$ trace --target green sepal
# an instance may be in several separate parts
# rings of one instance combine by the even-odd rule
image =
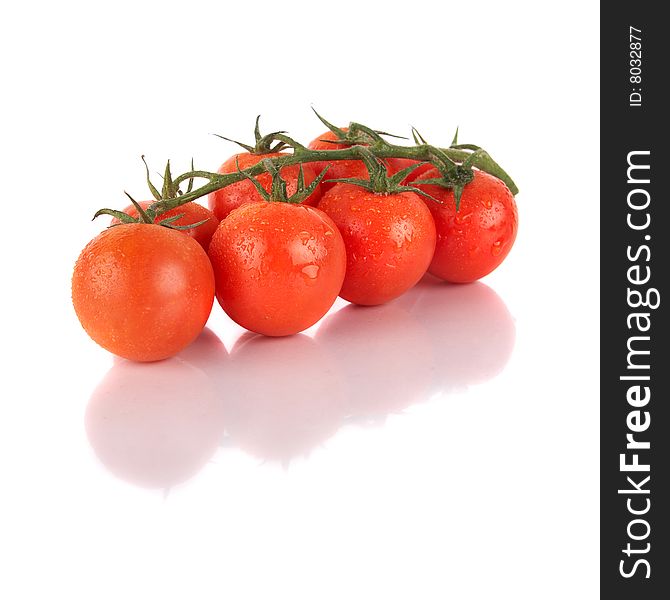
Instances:
[[[254,130],[255,146],[252,146],[224,136],[219,134],[212,134],[215,136],[238,145],[251,154],[260,155],[264,154],[280,152],[289,146],[281,140],[277,141],[277,137],[286,133],[286,131],[277,131],[261,136],[259,124],[260,116],[259,114],[256,119]],[[271,143],[278,141],[273,147]]]
[[[340,128],[336,127],[336,126],[329,122],[317,112],[313,105],[311,108],[319,120],[333,133],[337,136],[339,140],[346,141],[346,132]]]
[[[239,163],[237,160],[237,169],[239,173],[252,182],[258,192],[265,201],[282,202],[297,204],[302,202],[311,195],[323,179],[330,166],[326,166],[320,174],[307,186],[305,186],[304,172],[302,164],[300,164],[297,183],[297,191],[291,196],[287,196],[287,188],[285,180],[281,176],[279,170],[270,159],[263,159],[261,163],[267,172],[271,175],[272,179],[271,192],[267,192],[256,178],[239,169]]]
[[[142,155],[141,158],[145,166],[146,174],[146,180],[149,188],[154,198],[158,201],[163,200],[161,195],[153,184],[150,179],[150,175],[148,166],[144,155]]]
[[[181,214],[176,217],[163,220],[156,224],[172,229],[176,230],[181,231],[189,230],[200,226],[209,221],[208,218],[197,222],[192,224],[180,226],[172,224],[174,218],[178,219],[185,215]]]
[[[304,177],[301,163],[300,168],[297,192],[291,196],[287,201],[291,203],[301,203],[311,195],[324,178],[326,173],[330,169],[330,165],[327,165],[315,179],[306,187],[304,185]]]
[[[274,201],[279,201],[284,202],[288,201],[286,181],[280,176],[279,169],[274,165],[272,161],[268,159],[264,159],[262,162],[267,172],[270,173],[272,178],[271,183],[270,199]]]
[[[415,186],[424,185],[435,185],[447,189],[453,190],[454,194],[456,210],[460,210],[462,194],[465,187],[474,177],[472,170],[469,166],[460,165],[454,170],[450,170],[446,173],[442,172],[443,178],[418,179],[413,182]]]
[[[320,141],[337,144],[344,144],[349,145],[385,143],[381,136],[386,136],[401,139],[408,139],[405,137],[383,131],[376,130],[356,122],[351,122],[348,131],[345,131],[341,128],[337,127],[328,121],[323,117],[312,107],[311,108],[317,117],[333,134],[337,136],[337,140],[320,140]]]
[[[185,212],[180,214],[172,216],[161,220],[160,223],[164,225],[169,225],[173,223],[181,218],[185,216]],[[190,225],[187,227],[191,227]]]
[[[161,199],[172,197],[173,188],[172,181],[170,166],[170,161],[168,160],[166,164],[165,170],[163,178],[163,185],[162,190]]]
[[[97,211],[94,215],[92,219],[93,220],[102,215],[106,215],[111,216],[117,219],[123,223],[139,223],[138,219],[133,217],[122,211],[104,208]]]
[[[407,176],[420,167],[430,163],[429,161],[425,161],[412,165],[408,166],[390,177],[390,181],[394,184],[400,184]]]
[[[460,184],[455,186],[454,187],[454,194],[456,210],[458,212],[460,209],[461,199],[463,191],[465,186]]]
[[[193,190],[194,182],[195,178],[190,176],[189,181],[187,188],[187,193],[189,193]],[[194,166],[194,161],[192,157],[191,162],[191,172],[195,171]]]
[[[425,139],[420,133],[414,126],[411,127],[412,135],[413,139],[416,145],[427,145],[428,143]]]
[[[130,200],[138,212],[139,217],[139,221],[148,224],[152,224],[154,220],[155,216],[155,212],[149,208],[146,212],[139,203],[133,199],[128,192],[124,191],[124,193]]]
[[[239,165],[239,161],[236,157],[236,166],[237,172],[252,183],[258,192],[265,201],[270,201],[271,197],[270,195],[264,188],[256,178],[250,175],[244,171],[240,170]],[[265,162],[267,159],[263,161],[265,167]],[[267,161],[271,163],[272,165],[271,161]]]

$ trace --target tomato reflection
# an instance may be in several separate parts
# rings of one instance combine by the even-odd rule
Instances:
[[[257,458],[286,464],[298,456],[305,456],[335,433],[339,427],[343,418],[344,396],[340,376],[332,356],[320,345],[304,334],[281,338],[269,338],[258,335],[246,334],[240,338],[231,351],[229,367],[226,372],[225,395],[226,429],[230,437],[229,442]]]
[[[117,477],[147,488],[168,488],[193,477],[219,449],[238,448],[257,459],[286,465],[297,458],[308,456],[348,423],[383,423],[389,414],[396,414],[417,403],[491,380],[505,368],[515,345],[515,323],[502,299],[485,284],[449,285],[428,276],[401,298],[380,307],[361,307],[349,305],[325,318],[312,338],[303,334],[282,338],[270,338],[248,333],[237,339],[229,356],[219,338],[209,330],[177,357],[160,363],[138,364],[118,359],[93,393],[86,414],[86,427],[91,445],[104,465]]]
[[[101,462],[117,477],[141,487],[154,488],[167,488],[183,482],[195,475],[209,460],[218,448],[224,429],[222,404],[207,373],[187,360],[188,354],[155,363],[135,363],[124,360],[117,360],[92,394],[86,411],[85,424],[90,443]],[[213,333],[206,331],[189,349],[192,360],[205,350],[208,355],[224,356],[226,351]]]
[[[436,391],[445,392],[464,389],[471,385],[483,383],[497,376],[505,367],[513,351],[516,334],[515,323],[504,302],[491,288],[480,282],[468,284],[449,284],[427,275],[418,285],[399,301],[422,325],[430,338],[436,365],[434,384]]]

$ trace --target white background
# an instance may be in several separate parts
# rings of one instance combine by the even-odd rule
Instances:
[[[10,599],[371,599],[595,598],[598,591],[598,3],[588,2],[379,3],[375,2],[64,2],[5,3],[0,14],[2,207],[2,397],[0,411],[0,597]],[[426,282],[406,297],[380,309],[335,313],[305,336],[282,341],[249,340],[215,305],[207,336],[180,359],[140,368],[113,359],[85,336],[70,305],[71,268],[82,246],[105,226],[89,219],[100,206],[124,207],[123,189],[145,198],[141,153],[157,171],[168,157],[182,171],[194,155],[197,167],[214,169],[235,150],[211,132],[249,141],[254,118],[260,112],[265,130],[286,129],[305,142],[322,132],[311,105],[336,122],[360,121],[394,132],[407,132],[410,123],[435,143],[447,144],[458,124],[462,140],[482,145],[513,175],[519,186],[520,236],[506,263],[480,285],[456,290]]]

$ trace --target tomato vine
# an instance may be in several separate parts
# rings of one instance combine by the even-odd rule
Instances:
[[[193,169],[169,180],[169,193],[160,194],[150,185],[155,201],[150,208],[150,213],[160,214],[243,180],[267,172],[275,171],[287,166],[324,161],[358,160],[400,158],[433,163],[443,177],[440,181],[430,180],[434,184],[453,189],[458,206],[463,189],[472,179],[472,167],[486,172],[502,180],[515,196],[519,189],[506,171],[481,147],[471,144],[458,144],[458,131],[449,147],[438,147],[428,143],[416,129],[412,128],[414,145],[407,146],[390,143],[384,136],[399,137],[373,129],[361,123],[352,122],[347,129],[339,129],[315,112],[318,118],[337,136],[336,144],[345,144],[349,147],[330,150],[316,150],[309,148],[279,130],[261,137],[257,118],[255,130],[256,146],[250,146],[236,142],[251,153],[262,154],[290,148],[292,152],[281,157],[267,158],[244,170],[225,174]],[[185,193],[175,193],[181,184],[188,181],[190,185]],[[204,179],[208,182],[197,188],[192,187],[194,179]],[[103,213],[111,214],[110,209],[103,209]]]

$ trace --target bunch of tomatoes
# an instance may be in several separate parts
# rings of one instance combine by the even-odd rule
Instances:
[[[217,174],[238,174],[237,181],[217,184],[216,173],[200,191],[202,197],[209,188],[208,208],[186,198],[193,197],[192,178],[185,198],[167,168],[161,193],[149,182],[154,201],[134,202],[123,211],[99,210],[114,217],[113,223],[86,246],[76,262],[72,282],[72,301],[79,320],[90,337],[108,351],[134,361],[155,361],[173,356],[190,344],[203,330],[212,309],[214,296],[231,319],[250,331],[269,336],[293,335],[313,325],[329,310],[338,296],[357,305],[378,305],[393,300],[415,285],[428,272],[452,284],[473,282],[495,270],[509,253],[517,233],[517,210],[513,194],[501,179],[464,163],[446,170],[444,162],[375,155],[382,138],[370,130],[370,137],[352,135],[352,128],[336,128],[324,120],[329,129],[305,147],[296,143],[295,156],[303,149],[307,160],[283,166],[287,137],[280,132],[261,137],[256,126],[256,143],[224,161]],[[340,160],[332,150],[356,149]],[[177,206],[162,211],[171,202]]]

